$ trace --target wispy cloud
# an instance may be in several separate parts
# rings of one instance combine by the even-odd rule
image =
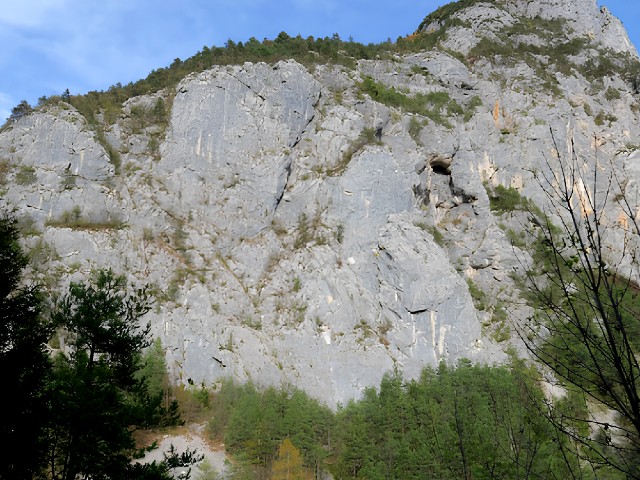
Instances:
[[[15,0],[0,9],[0,71],[8,73],[0,77],[0,91],[11,92],[12,100],[25,98],[33,103],[42,95],[60,94],[67,87],[74,93],[105,89],[118,82],[125,83],[144,77],[153,69],[168,65],[175,57],[188,58],[204,46],[221,45],[227,40],[243,41],[254,35],[258,39],[275,37],[281,30],[293,35],[329,36],[336,32],[362,40],[355,30],[364,28],[370,37],[375,28],[366,29],[367,15],[375,12],[374,0],[353,0],[349,2],[305,0],[284,0],[277,2],[265,0],[188,0],[184,2],[144,0],[110,0],[103,2],[80,0]],[[411,0],[397,0],[402,4]]]
[[[425,16],[447,0],[395,0],[391,2],[379,0],[277,0],[185,0],[181,2],[165,0],[108,0],[101,2],[93,0],[5,0],[0,11],[0,91],[5,93],[4,103],[13,106],[20,100],[26,99],[33,103],[42,95],[60,94],[67,87],[74,93],[105,89],[118,82],[125,83],[142,78],[154,69],[169,65],[175,57],[186,58],[194,54],[204,46],[223,45],[226,40],[244,41],[253,36],[259,39],[275,37],[281,30],[293,35],[323,37],[338,33],[344,38],[351,36],[357,41],[376,42],[411,33]],[[619,10],[631,12],[639,7],[627,0],[601,0]]]
[[[0,10],[0,23],[6,26],[23,27],[29,27],[31,28],[41,26],[48,22],[52,12],[68,10],[66,9],[71,0],[24,0],[18,1],[7,2]]]

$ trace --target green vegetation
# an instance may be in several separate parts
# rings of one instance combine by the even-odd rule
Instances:
[[[291,36],[282,31],[276,38],[259,41],[253,37],[245,42],[227,41],[223,47],[207,46],[185,61],[177,58],[169,66],[152,71],[146,78],[124,85],[119,83],[104,91],[93,91],[83,95],[71,95],[67,89],[63,94],[39,99],[38,107],[71,104],[83,115],[119,173],[121,168],[119,154],[109,143],[105,135],[111,125],[121,116],[124,102],[133,97],[162,92],[157,102],[164,102],[164,113],[159,104],[151,108],[132,107],[130,119],[132,132],[139,132],[151,122],[161,126],[172,100],[171,91],[188,74],[200,72],[218,65],[241,65],[246,62],[262,62],[271,63],[292,58],[309,67],[321,64],[334,64],[353,69],[359,59],[391,58],[395,54],[435,49],[451,27],[465,24],[461,20],[452,18],[455,13],[482,1],[492,3],[500,9],[500,3],[495,0],[462,0],[441,6],[422,21],[416,33],[396,40],[366,45],[350,40],[344,41],[337,34],[322,38]],[[631,56],[603,50],[599,50],[599,56],[580,67],[572,63],[570,57],[583,51],[590,43],[588,37],[566,40],[566,22],[559,20],[529,19],[522,17],[517,23],[498,32],[499,43],[484,37],[465,59],[454,51],[448,53],[470,64],[479,58],[499,58],[499,62],[510,64],[521,60],[533,68],[542,81],[535,84],[553,92],[558,92],[558,83],[547,63],[553,64],[556,70],[566,74],[577,70],[591,81],[597,81],[607,75],[619,72],[627,82],[636,88],[640,77],[640,62]],[[6,126],[34,110],[26,101],[22,101],[14,110]],[[516,41],[518,35],[535,34],[543,40],[544,46],[529,45]],[[160,132],[152,135],[149,148],[157,157]],[[435,122],[447,125],[448,121],[434,108],[429,110]],[[464,112],[465,120],[469,119],[477,105],[469,105]],[[447,114],[462,112],[459,106],[450,103]],[[397,102],[402,106],[406,101],[396,96],[389,99],[392,103]],[[336,102],[341,102],[340,93],[336,91]],[[431,31],[425,31],[430,24],[436,27]]]
[[[511,339],[511,330],[507,313],[502,301],[491,298],[484,291],[477,286],[473,280],[468,278],[467,281],[469,291],[475,308],[479,311],[490,312],[490,319],[483,323],[483,332],[491,337],[495,341],[499,343],[504,342]]]
[[[37,228],[35,219],[28,214],[26,214],[17,218],[17,227],[20,233],[23,237],[27,237],[31,236],[40,235],[42,232]]]
[[[640,298],[637,285],[620,266],[614,267],[608,262],[608,243],[603,240],[605,219],[609,213],[606,196],[594,193],[596,179],[602,175],[600,163],[592,165],[593,171],[585,171],[583,161],[573,152],[570,158],[561,158],[548,164],[549,169],[559,172],[560,178],[540,178],[541,187],[547,195],[549,211],[560,221],[557,227],[549,215],[533,211],[523,240],[533,260],[531,267],[522,278],[516,278],[527,302],[535,311],[528,324],[520,326],[519,334],[537,360],[551,372],[568,393],[567,402],[557,402],[556,413],[546,416],[549,423],[563,435],[570,435],[579,447],[575,453],[584,464],[602,473],[603,478],[639,478],[640,466],[640,370],[637,353],[640,349]],[[640,236],[634,210],[622,195],[616,199],[622,218],[628,220],[629,230],[623,240],[625,250]],[[581,187],[580,201],[576,201],[577,184]],[[609,173],[609,181],[616,182],[614,173]]]
[[[525,204],[525,200],[516,189],[511,187],[507,188],[501,185],[497,185],[490,193],[489,197],[491,210],[500,213],[504,213],[511,212],[515,210],[521,210]]]
[[[477,286],[471,279],[467,279],[468,288],[474,304],[475,308],[480,311],[487,310],[489,306],[488,303],[488,299],[486,293]]]
[[[19,245],[19,232],[15,220],[4,213],[0,219],[0,274],[3,280],[0,285],[0,368],[3,373],[3,388],[6,393],[3,403],[6,414],[0,425],[0,433],[4,440],[3,459],[0,463],[0,478],[34,478],[46,460],[48,446],[45,438],[48,419],[48,405],[43,393],[49,382],[51,363],[46,344],[54,330],[53,324],[41,315],[44,308],[42,293],[34,285],[23,281],[22,272],[27,265],[27,258]]]
[[[73,105],[85,119],[89,128],[93,131],[99,144],[103,146],[108,156],[110,161],[114,166],[116,173],[119,173],[121,165],[120,153],[107,141],[106,134],[109,125],[114,123],[121,112],[122,104],[127,98],[122,98],[121,103],[116,103],[113,97],[107,93],[103,92],[90,92],[86,95],[70,96],[64,101]],[[45,106],[58,104],[63,101],[61,97],[55,96],[48,99],[45,98],[41,99],[40,106],[45,107]]]
[[[445,238],[441,231],[435,226],[430,225],[424,222],[416,222],[415,225],[425,231],[429,232],[432,236],[435,242],[441,247],[445,248],[446,246]]]
[[[638,90],[638,84],[640,77],[640,62],[637,58],[627,54],[613,51],[609,49],[597,49],[598,56],[590,58],[583,67],[580,72],[589,80],[593,82],[597,81],[601,82],[603,77],[618,75],[622,77],[634,90]]]
[[[150,126],[155,125],[165,128],[168,124],[169,120],[168,115],[168,111],[165,100],[159,96],[151,108],[139,104],[131,107],[130,112],[130,126],[132,134],[139,134],[146,128]]]
[[[134,446],[130,425],[144,426],[164,424],[174,424],[178,421],[177,403],[173,403],[167,411],[164,407],[164,378],[166,371],[156,347],[141,358],[141,351],[149,345],[148,336],[150,325],[140,325],[140,318],[150,308],[150,300],[145,289],[131,291],[123,277],[116,276],[110,271],[98,271],[88,284],[72,283],[67,294],[56,302],[51,316],[55,325],[69,332],[74,354],[68,355],[62,352],[57,355],[53,364],[51,400],[53,408],[48,444],[50,454],[47,468],[54,478],[73,479],[80,473],[96,477],[108,472],[126,472],[130,467],[129,453]]]
[[[485,37],[470,51],[467,60],[470,64],[480,58],[488,58],[499,64],[511,66],[518,62],[524,62],[534,70],[538,79],[532,89],[538,85],[547,91],[560,95],[558,80],[552,72],[559,72],[567,76],[578,73],[591,82],[601,82],[603,77],[619,74],[631,87],[636,88],[640,72],[640,62],[633,56],[596,47],[587,36],[567,40],[566,33],[568,27],[565,21],[558,19],[546,20],[538,17],[532,18],[521,17],[517,23],[497,33],[499,42]],[[589,47],[598,52],[598,56],[591,58],[582,65],[573,62],[572,57],[578,55]],[[535,35],[545,42],[543,46],[516,41],[519,35]],[[609,96],[617,97],[615,92],[608,92]],[[550,63],[554,68],[549,68]]]
[[[440,7],[428,15],[420,24],[417,31],[422,31],[430,25],[437,24],[441,29],[445,30],[453,24],[452,16],[459,11],[472,6],[478,3],[495,3],[495,0],[461,0],[457,1],[451,2]]]
[[[344,41],[337,35],[321,38],[309,37],[305,39],[300,36],[292,37],[282,31],[274,40],[265,39],[261,42],[252,37],[246,42],[227,41],[224,47],[203,47],[201,51],[186,60],[176,58],[170,66],[152,71],[146,78],[126,85],[117,84],[104,91],[93,91],[83,95],[63,95],[40,99],[39,107],[67,102],[73,105],[85,118],[89,126],[95,131],[99,141],[105,148],[114,164],[118,164],[117,152],[110,148],[105,136],[106,128],[122,115],[122,106],[126,100],[138,96],[173,89],[187,74],[203,71],[217,65],[241,65],[247,62],[264,62],[271,63],[292,58],[308,66],[323,64],[337,64],[352,68],[358,59],[371,59],[399,50],[418,50],[419,46],[410,41],[395,44],[388,42],[365,45],[352,41]],[[149,119],[148,112],[132,111],[133,130],[138,132]],[[171,105],[165,105],[165,112],[169,111]]]
[[[62,177],[61,184],[61,186],[60,184],[62,190],[69,190],[75,188],[76,184],[76,176],[69,170],[65,170]]]
[[[469,103],[464,111],[463,118],[464,121],[467,122],[472,118],[476,111],[478,107],[482,106],[482,99],[478,96],[473,96]]]
[[[14,219],[5,214],[0,218],[0,272],[4,278],[0,292],[0,366],[4,373],[4,385],[9,393],[3,401],[8,414],[0,426],[0,431],[5,442],[3,459],[0,463],[0,478],[46,478],[54,480],[72,480],[78,478],[116,478],[170,480],[169,469],[179,463],[188,464],[196,460],[192,452],[174,453],[163,461],[143,466],[130,463],[136,452],[133,436],[135,428],[175,424],[179,421],[178,404],[170,399],[162,346],[158,343],[145,352],[149,342],[149,325],[140,325],[140,319],[151,306],[146,288],[131,289],[124,278],[106,270],[96,271],[87,283],[71,283],[67,293],[53,299],[46,298],[44,289],[21,281],[21,275],[28,261],[19,244],[19,233]],[[47,343],[58,348],[61,331],[65,334],[66,348],[52,355],[47,349]]]
[[[603,112],[605,111],[600,111],[596,116],[594,119],[594,123],[599,126],[603,126],[606,122],[610,128],[611,124],[611,123],[617,121],[617,117],[611,114],[607,114]]]
[[[99,221],[88,219],[82,216],[82,209],[77,205],[71,210],[64,211],[58,219],[47,220],[46,226],[49,226],[59,228],[69,228],[79,230],[103,230],[120,229],[126,226],[122,221],[115,219]]]
[[[122,164],[121,166],[121,160],[120,153],[106,140],[105,132],[100,129],[105,128],[100,125],[92,125],[95,130],[96,136],[97,141],[102,145],[106,152],[109,158],[110,163],[114,166],[115,173],[119,175]]]
[[[329,176],[339,176],[347,169],[354,155],[361,151],[365,146],[373,144],[380,144],[380,143],[375,134],[375,129],[371,128],[364,128],[357,138],[351,143],[337,164],[325,170],[325,174]]]
[[[509,240],[512,246],[518,247],[522,250],[526,249],[528,245],[526,241],[526,232],[522,231],[517,232],[514,230],[503,225],[500,226]]]
[[[609,86],[605,92],[605,98],[607,101],[611,101],[616,100],[621,98],[621,94],[619,90]]]
[[[455,115],[461,115],[463,111],[462,107],[445,92],[431,92],[427,94],[417,94],[414,96],[409,96],[396,90],[394,87],[389,87],[376,81],[370,77],[366,77],[363,81],[357,85],[362,93],[366,93],[374,100],[389,106],[402,109],[406,112],[418,114],[426,117],[438,124],[451,128],[453,127],[447,119]]]
[[[290,452],[290,466],[310,474],[320,475],[322,471],[329,471],[338,479],[388,478],[558,478],[580,473],[577,459],[566,463],[563,456],[573,448],[568,437],[559,437],[539,412],[546,408],[536,372],[514,358],[509,366],[484,368],[464,361],[453,368],[442,365],[436,370],[427,367],[418,380],[406,381],[398,374],[387,374],[378,388],[367,388],[361,400],[352,401],[334,413],[298,390],[269,388],[261,391],[251,384],[239,385],[227,381],[215,392],[206,412],[210,417],[208,432],[212,439],[225,442],[228,451],[234,455],[234,464],[253,478],[279,478],[283,460],[283,449]]]
[[[12,166],[10,162],[6,159],[2,158],[0,158],[0,187],[4,187],[7,183],[7,177],[11,170],[12,170]]]
[[[32,106],[25,100],[21,100],[19,104],[12,108],[11,113],[5,125],[5,126],[10,125],[21,119],[23,117],[31,113],[33,110]]]
[[[344,224],[340,223],[335,227],[334,232],[334,237],[336,241],[340,244],[342,244],[344,240],[344,231],[345,229]]]
[[[299,249],[304,247],[311,243],[315,245],[324,245],[328,243],[328,239],[320,230],[327,227],[322,222],[321,215],[322,211],[318,210],[314,214],[312,218],[309,218],[305,212],[301,213],[298,218],[298,224],[296,228],[296,235],[293,242],[294,249]]]
[[[493,307],[493,312],[491,320],[491,336],[493,340],[499,343],[504,342],[512,338],[511,329],[508,320],[507,312],[501,302],[497,302],[499,303]]]
[[[148,107],[139,104],[131,107],[128,125],[132,134],[140,134],[146,131],[150,136],[148,144],[148,152],[158,161],[160,157],[159,147],[164,138],[169,121],[169,116],[171,105],[173,101],[173,96],[169,95],[166,100],[162,97],[158,97],[152,107]],[[158,127],[154,129],[149,129],[149,127]]]
[[[211,438],[224,441],[228,451],[239,461],[257,472],[267,472],[271,467],[281,443],[288,438],[301,453],[305,466],[315,471],[322,467],[330,453],[323,447],[331,443],[333,415],[330,410],[298,390],[279,390],[272,388],[261,391],[251,384],[238,385],[226,380],[219,392],[214,394],[209,411],[210,419],[208,429]]]
[[[24,186],[34,184],[37,180],[36,170],[33,166],[29,166],[21,165],[18,171],[15,176],[15,181],[17,185]]]
[[[425,369],[419,379],[406,381],[398,372],[384,376],[379,388],[367,388],[361,399],[349,402],[334,413],[298,390],[239,386],[227,381],[214,393],[203,384],[182,394],[192,400],[182,408],[206,414],[211,439],[222,440],[233,457],[232,478],[302,478],[328,470],[337,478],[465,478],[591,478],[590,464],[602,478],[639,478],[640,410],[638,351],[640,347],[640,298],[637,285],[627,276],[611,271],[601,250],[602,209],[585,219],[560,181],[558,209],[573,218],[563,232],[515,189],[498,186],[488,190],[491,210],[497,214],[529,212],[530,232],[504,231],[513,244],[529,251],[534,265],[520,284],[535,312],[532,325],[524,332],[532,352],[562,383],[568,395],[551,406],[545,403],[537,373],[515,358],[508,366],[486,367],[462,361],[459,365]],[[148,338],[149,327],[138,322],[151,306],[147,290],[134,290],[112,271],[99,271],[86,283],[75,283],[45,311],[44,289],[20,281],[27,260],[19,246],[16,222],[7,217],[0,218],[0,271],[4,280],[0,292],[0,367],[6,375],[8,413],[1,427],[7,461],[0,463],[0,478],[168,478],[169,461],[146,468],[132,465],[134,429],[179,423],[176,395],[168,385],[162,345]],[[357,59],[434,45],[454,22],[454,13],[481,0],[461,0],[437,9],[419,27],[441,24],[436,31],[376,46],[344,42],[340,38],[306,39],[280,34],[275,40],[230,42],[223,48],[205,48],[193,57],[154,72],[139,82],[81,96],[65,95],[42,100],[42,105],[68,101],[82,113],[119,171],[120,155],[105,139],[108,128],[121,114],[125,99],[171,87],[187,74],[217,65],[296,58],[308,65],[331,62],[351,68]],[[557,80],[550,73],[549,63],[565,74],[579,73],[595,83],[604,75],[620,72],[630,82],[640,78],[638,61],[605,51],[581,68],[570,61],[588,45],[588,39],[565,40],[563,22],[535,19],[517,23],[499,33],[500,42],[483,39],[465,61],[487,56],[506,64],[524,60],[543,81],[541,87],[557,92]],[[452,117],[470,119],[482,100],[475,96],[463,107],[444,92],[411,95],[366,77],[358,86],[360,92],[381,103],[450,127]],[[148,144],[155,156],[171,109],[169,96],[160,96],[152,107],[132,106],[127,125],[135,135],[160,126]],[[493,338],[500,343],[511,337],[506,309],[469,281],[469,291],[477,309],[490,312]],[[292,247],[327,244],[319,210],[311,219],[301,213]],[[176,301],[180,285],[193,273],[186,253],[187,234],[179,221],[171,241],[187,267],[175,270],[165,298]],[[374,129],[365,128],[327,175],[341,175],[362,148],[379,142]],[[78,206],[47,225],[80,229],[121,228],[120,222],[95,223],[84,219]],[[385,319],[378,329],[362,318],[353,326],[361,342],[377,335],[381,343],[393,323]],[[42,267],[56,254],[43,240],[33,246],[29,256]],[[15,175],[16,184],[27,185],[37,182],[36,168],[21,165]],[[53,332],[62,329],[67,335],[67,349],[52,360],[44,345],[61,346]],[[533,33],[550,42],[548,48],[517,43],[516,36]],[[289,307],[295,324],[304,321],[308,306],[293,301]],[[11,122],[17,121],[32,108],[24,101],[12,111]],[[408,132],[418,142],[423,123],[412,116]],[[417,222],[442,246],[445,241],[439,229]],[[247,315],[240,320],[244,326],[260,331],[262,322]],[[593,119],[598,126],[617,119],[601,111]],[[610,87],[603,93],[608,102],[622,97],[619,91]],[[0,184],[13,166],[0,160]],[[634,211],[622,201],[622,209],[636,229]],[[61,188],[74,188],[75,176],[64,175]],[[234,352],[232,333],[219,348]],[[344,227],[340,224],[333,235],[339,244],[343,241]],[[292,278],[291,292],[304,290],[299,278]],[[577,167],[565,178],[579,178]],[[586,114],[593,115],[590,105],[582,104]],[[220,264],[232,271],[221,256]],[[588,227],[573,230],[571,224]]]
[[[536,412],[543,406],[541,391],[535,386],[531,372],[515,360],[511,367],[490,368],[474,366],[464,361],[454,369],[441,365],[438,370],[426,369],[418,380],[405,383],[399,375],[387,375],[382,381],[379,390],[367,389],[361,401],[351,403],[338,413],[339,435],[337,439],[335,472],[339,478],[515,478],[538,477],[547,478],[568,472],[568,467],[563,464],[561,448],[555,443],[547,424]]]
[[[420,138],[420,134],[424,125],[421,120],[419,120],[416,116],[412,116],[409,122],[408,131],[411,138],[415,141],[417,145],[422,146],[423,144]]]
[[[593,116],[593,110],[590,104],[588,103],[584,103],[583,105],[583,109],[586,115],[591,116]]]
[[[515,188],[511,187],[508,188],[501,185],[497,185],[491,189],[485,184],[489,197],[491,210],[499,214],[508,213],[516,211],[524,211],[533,213],[541,217],[542,213],[538,207],[528,199],[520,194]]]
[[[159,292],[157,297],[159,302],[168,302],[177,303],[179,299],[180,289],[190,277],[190,272],[189,268],[182,268],[180,267],[175,269],[169,281],[168,287],[165,292]]]
[[[634,56],[596,48],[598,56],[589,60],[583,65],[579,65],[571,60],[571,56],[576,56],[591,46],[589,37],[567,39],[569,28],[565,20],[520,17],[516,23],[497,32],[498,41],[485,37],[470,51],[465,61],[470,64],[481,58],[493,59],[495,63],[511,66],[520,61],[525,63],[535,71],[539,81],[531,85],[559,95],[558,81],[552,72],[560,72],[566,76],[578,72],[592,82],[599,81],[603,78],[617,73],[635,89],[640,77],[640,63]],[[416,39],[423,47],[432,48],[445,36],[448,29],[457,25],[463,25],[462,21],[452,18],[456,13],[481,1],[479,0],[462,0],[444,5],[426,17],[420,25],[418,31],[425,33]],[[536,35],[543,41],[541,46],[518,41],[518,38],[525,35]],[[500,2],[489,0],[489,2],[500,8]],[[613,97],[606,99],[618,98],[615,92],[609,92]],[[429,32],[425,31],[428,26],[434,27]],[[554,65],[553,69],[549,69],[549,64]]]
[[[304,467],[300,452],[293,444],[289,438],[285,438],[279,445],[277,457],[272,464],[270,475],[272,480],[306,480],[311,478],[311,472]]]

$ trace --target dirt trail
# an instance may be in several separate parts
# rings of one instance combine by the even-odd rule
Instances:
[[[163,434],[145,439],[145,443],[151,443],[155,440],[159,447],[144,455],[138,462],[145,463],[149,463],[155,461],[160,461],[164,459],[164,453],[169,453],[172,444],[177,452],[183,452],[188,449],[192,451],[196,450],[198,455],[204,455],[212,467],[219,473],[223,473],[225,469],[225,462],[226,456],[223,444],[213,442],[206,438],[205,424],[191,424],[179,428],[171,433]],[[197,477],[198,468],[196,463],[192,469],[192,478]]]

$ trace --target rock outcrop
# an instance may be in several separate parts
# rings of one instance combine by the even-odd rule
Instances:
[[[488,191],[499,185],[514,189],[544,209],[545,198],[535,178],[570,140],[586,166],[598,161],[624,175],[627,194],[637,191],[640,126],[638,89],[622,68],[594,78],[584,66],[612,50],[620,61],[638,62],[620,22],[591,0],[476,1],[444,21],[425,25],[425,31],[447,30],[434,50],[358,62],[355,70],[331,64],[307,68],[293,60],[219,67],[184,78],[174,90],[129,100],[104,137],[95,134],[82,116],[66,103],[30,114],[0,132],[0,158],[8,168],[3,201],[17,208],[27,231],[26,245],[33,255],[33,276],[52,287],[85,277],[92,268],[109,267],[156,287],[158,301],[149,316],[154,334],[162,339],[173,381],[211,384],[226,376],[263,384],[294,384],[332,405],[350,400],[393,368],[415,377],[424,366],[466,358],[489,363],[503,361],[507,345],[519,345],[507,332],[530,313],[519,301],[511,275],[526,267],[528,255],[512,245],[509,234],[523,228],[527,215],[491,211]],[[364,79],[412,99],[421,98],[427,107],[415,111],[377,102],[363,87]],[[166,122],[139,123],[140,114],[158,105],[171,107]],[[525,56],[507,55],[502,48],[510,42],[525,45]],[[555,54],[573,38],[584,43],[560,59]],[[612,253],[621,255],[622,237],[612,234]],[[619,226],[612,209],[612,233]],[[497,55],[485,48],[495,44]]]

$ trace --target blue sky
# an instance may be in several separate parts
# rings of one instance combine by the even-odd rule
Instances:
[[[226,40],[244,41],[253,36],[260,40],[275,37],[281,30],[293,35],[324,37],[337,33],[344,39],[351,37],[363,43],[378,42],[412,33],[426,15],[448,1],[437,0],[258,0],[0,0],[0,119],[7,118],[11,108],[24,98],[34,105],[42,95],[61,94],[67,87],[72,94],[105,89],[118,82],[125,84],[144,77],[153,69],[169,65],[177,57],[185,59],[206,46],[222,46]],[[597,0],[622,20],[636,46],[640,46],[640,2],[636,0]]]

